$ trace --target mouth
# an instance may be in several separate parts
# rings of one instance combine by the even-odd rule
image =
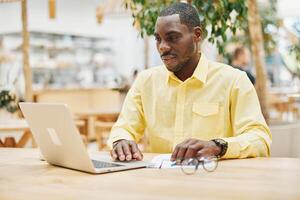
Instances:
[[[163,55],[161,56],[162,60],[168,60],[176,58],[176,55],[169,54],[167,55]]]
[[[176,58],[176,56],[174,55],[169,54],[167,55],[161,56],[162,61],[167,65],[169,65],[173,63],[173,62]]]

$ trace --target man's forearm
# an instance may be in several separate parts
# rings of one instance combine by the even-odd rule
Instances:
[[[260,130],[252,130],[237,136],[226,138],[221,138],[224,139],[227,143],[228,141],[228,148],[226,153],[222,158],[237,158],[258,157],[266,157],[270,155],[270,151],[271,139],[268,134]]]
[[[115,141],[124,140],[131,140],[135,141],[133,136],[130,133],[123,129],[117,128],[119,129],[113,129],[107,142],[107,144],[110,148],[111,150],[113,147],[113,143],[117,142]]]

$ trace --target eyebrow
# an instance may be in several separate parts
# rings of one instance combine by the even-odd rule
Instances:
[[[181,32],[175,31],[171,31],[167,33],[166,34],[166,35],[179,34],[181,35]],[[159,34],[155,32],[154,35],[155,37],[159,36]]]
[[[175,31],[171,31],[167,33],[166,34],[166,35],[177,34],[181,34],[181,32]]]

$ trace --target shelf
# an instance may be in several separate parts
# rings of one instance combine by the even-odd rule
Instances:
[[[90,37],[78,35],[53,33],[37,32],[30,32],[29,48],[30,46],[30,64],[32,68],[33,80],[33,84],[44,87],[55,86],[67,87],[70,85],[78,85],[78,87],[98,86],[103,87],[118,87],[122,81],[121,75],[114,69],[114,51],[111,47],[112,40],[108,38],[94,37]],[[17,55],[21,58],[22,52],[22,36],[20,32],[14,32],[10,33],[0,34],[0,38],[3,37],[3,45],[6,50],[13,54]],[[21,60],[17,58],[18,64],[22,65]],[[108,68],[111,72],[107,72]]]

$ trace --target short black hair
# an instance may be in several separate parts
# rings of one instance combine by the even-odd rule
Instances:
[[[242,54],[244,54],[246,50],[244,47],[238,47],[234,50],[233,54],[233,58],[236,59]]]
[[[183,2],[179,3],[172,4],[161,11],[159,17],[163,16],[167,16],[177,14],[179,14],[180,21],[181,23],[186,25],[189,28],[193,28],[198,26],[201,27],[201,24],[198,12],[195,7],[187,3],[181,3]]]

